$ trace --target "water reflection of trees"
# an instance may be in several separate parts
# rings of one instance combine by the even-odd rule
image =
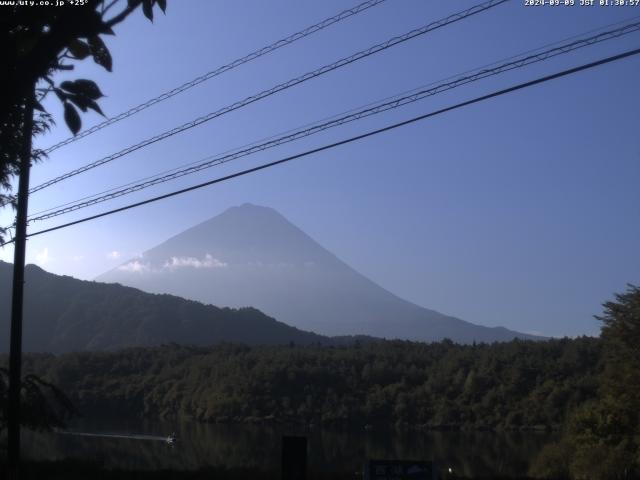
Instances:
[[[184,422],[175,424],[140,422],[122,423],[112,428],[87,422],[82,426],[85,431],[128,432],[163,435],[175,430],[180,440],[174,448],[161,441],[87,437],[57,434],[26,434],[23,439],[25,451],[32,458],[55,460],[73,458],[96,461],[110,468],[191,470],[207,466],[269,470],[277,469],[280,461],[280,443],[282,434],[303,434],[309,438],[309,465],[313,470],[348,472],[361,471],[363,462],[367,458],[388,459],[433,460],[443,467],[452,467],[461,475],[483,475],[500,474],[517,476],[526,474],[531,460],[553,437],[549,435],[529,432],[425,432],[390,430],[363,431],[318,429],[309,430],[276,428],[260,426],[212,425]]]

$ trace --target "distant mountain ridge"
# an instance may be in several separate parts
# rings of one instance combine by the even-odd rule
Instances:
[[[298,328],[329,336],[362,334],[378,337],[426,341],[436,341],[447,338],[460,343],[506,341],[514,338],[529,339],[541,338],[498,327],[491,328],[473,324],[408,302],[385,290],[350,267],[274,210],[270,208],[245,204],[230,209],[173,237],[97,278],[97,281],[119,283],[155,293],[168,293],[210,304],[234,307],[253,306],[281,321]]]
[[[155,346],[172,343],[187,345],[209,346],[222,342],[233,342],[254,345],[329,343],[348,343],[350,339],[331,339],[291,327],[273,319],[252,307],[238,310],[207,305],[173,296],[149,294],[133,288],[79,280],[71,277],[54,275],[34,265],[27,265],[25,275],[26,280],[23,331],[23,349],[27,352],[48,352],[57,353],[90,350],[112,350],[127,347]],[[0,262],[0,339],[0,353],[8,350],[12,264]]]

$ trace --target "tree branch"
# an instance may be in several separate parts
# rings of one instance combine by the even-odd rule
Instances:
[[[103,7],[101,14],[104,16],[112,7],[120,1],[121,0],[113,0],[106,6],[105,7],[105,2],[102,3]]]
[[[110,28],[125,20],[128,16],[130,14],[142,3],[142,0],[137,0],[130,4],[121,12],[117,15],[104,23]]]

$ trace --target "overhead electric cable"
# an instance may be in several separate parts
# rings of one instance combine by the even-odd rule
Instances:
[[[271,162],[202,183],[124,206],[63,224],[31,233],[26,236],[31,237],[58,230],[148,204],[229,180],[324,151],[343,145],[351,143],[385,132],[389,131],[451,111],[526,88],[626,58],[640,54],[640,48],[638,48],[565,70],[522,83],[434,111],[358,135]],[[0,247],[13,242],[9,241],[0,245]]]
[[[229,63],[219,67],[179,86],[174,88],[128,110],[106,120],[90,128],[51,146],[44,150],[45,153],[50,153],[57,149],[94,133],[104,128],[138,113],[154,105],[170,98],[237,67],[254,60],[324,29],[334,24],[378,5],[387,0],[369,0],[346,10],[264,47],[250,53]]]
[[[413,93],[426,87],[458,77],[481,69],[485,69],[516,58],[535,52],[539,52],[547,48],[597,32],[638,19],[640,15],[636,15],[592,29],[543,45],[539,47],[516,54],[473,69],[470,69],[458,74],[449,76],[422,86],[363,105],[322,119],[318,121],[306,124],[297,128],[297,129],[311,126],[315,124],[333,119],[348,113],[354,112],[362,108],[372,106],[380,102],[393,99],[406,94]],[[31,215],[34,216],[66,206],[74,204],[84,200],[91,199],[140,182],[152,179],[201,162],[203,159],[185,164],[151,175],[93,194],[87,195],[81,198],[38,211]],[[222,155],[272,139],[284,134],[294,132],[296,128],[281,133],[269,136],[241,146],[217,154]],[[0,204],[1,207],[6,204]]]
[[[552,58],[566,53],[640,30],[640,21],[605,32],[524,57],[488,69],[482,68],[469,75],[463,75],[452,81],[414,92],[390,101],[383,101],[368,107],[328,121],[314,124],[269,140],[261,144],[255,143],[227,154],[211,156],[197,162],[189,164],[186,169],[174,168],[168,173],[146,178],[138,183],[134,182],[91,197],[55,207],[31,216],[29,222],[48,219],[110,200],[132,193],[246,156],[309,136],[319,132],[403,106],[463,85]]]
[[[370,56],[447,25],[454,23],[502,4],[510,0],[489,0],[447,17],[378,44],[307,73],[292,79],[203,116],[126,148],[118,152],[73,170],[30,189],[29,193],[33,193],[114,160],[154,143],[195,127],[230,112],[322,75]]]

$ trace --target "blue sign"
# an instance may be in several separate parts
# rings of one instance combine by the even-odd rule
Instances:
[[[391,460],[369,460],[365,466],[364,480],[432,480],[436,479],[435,472],[432,462],[411,461]]]

